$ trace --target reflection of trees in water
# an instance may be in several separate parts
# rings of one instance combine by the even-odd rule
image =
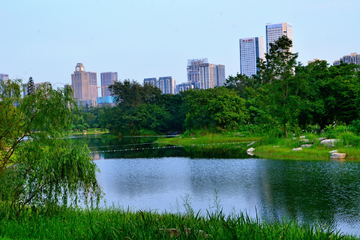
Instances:
[[[354,164],[350,162],[343,163],[318,161],[291,161],[264,161],[263,169],[262,173],[258,175],[259,187],[261,193],[261,204],[260,215],[269,219],[281,218],[285,215],[290,218],[296,218],[302,221],[310,223],[321,222],[319,223],[335,226],[336,222],[340,218],[342,222],[350,223],[359,221],[360,211],[360,203],[359,199],[360,193],[360,170],[358,164]]]

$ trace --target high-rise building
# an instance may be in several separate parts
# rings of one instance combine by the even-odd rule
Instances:
[[[110,93],[109,86],[112,85],[117,79],[118,81],[118,73],[116,72],[103,72],[102,74],[101,72],[101,77],[102,97],[112,96],[111,95],[111,91]]]
[[[264,41],[263,37],[254,37],[252,38],[244,38],[239,40],[240,54],[240,73],[249,76],[249,77],[256,74],[259,69],[257,67],[257,59],[262,59],[265,61]]]
[[[98,96],[98,92],[97,79],[97,73],[95,72],[87,72],[89,76],[90,95],[90,99],[92,100],[94,99],[96,100]]]
[[[187,65],[187,76],[188,82],[195,83],[200,81],[200,72],[199,67],[200,69],[200,64],[207,63],[208,63],[208,59],[206,58],[202,58],[204,59],[189,59]]]
[[[194,83],[188,82],[184,83],[183,83],[176,85],[176,93],[178,93],[182,91],[185,91],[189,89],[194,89]]]
[[[313,63],[317,61],[321,61],[319,60],[321,59],[315,58],[314,59],[307,62],[307,64]]]
[[[277,39],[284,35],[286,36],[293,41],[293,33],[292,24],[288,23],[280,23],[278,24],[267,24],[266,27],[266,52],[269,53],[270,49],[270,43],[274,43]],[[293,47],[291,47],[290,50],[291,53],[293,53]]]
[[[356,52],[354,53],[349,54],[351,55],[346,55],[341,58],[339,59],[341,60],[337,60],[333,62],[333,65],[340,65],[341,63],[341,62],[349,64],[352,63],[356,64],[360,64],[360,54],[357,54]]]
[[[175,94],[176,85],[176,81],[170,76],[166,76],[168,77],[160,77],[158,81],[158,87],[162,92],[164,94]]]
[[[158,87],[158,82],[157,78],[145,78],[144,81],[144,85],[146,84],[150,84],[151,86]]]
[[[75,68],[74,74],[71,74],[71,85],[73,89],[74,93],[74,97],[80,101],[81,101],[86,104],[91,104],[90,92],[90,88],[89,75],[85,70],[85,69],[82,63],[77,63],[76,67]]]
[[[223,86],[225,83],[225,66],[223,65],[219,65],[207,63],[202,63],[204,64],[200,64],[200,69],[199,67],[200,75],[200,79],[199,83],[196,83],[195,87],[202,89],[214,88],[216,86]]]
[[[9,79],[9,75],[7,74],[0,73],[0,79],[1,81],[5,81]]]

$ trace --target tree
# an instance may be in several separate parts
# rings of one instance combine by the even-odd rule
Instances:
[[[194,129],[205,129],[212,128],[231,129],[235,128],[241,124],[245,123],[248,118],[248,114],[245,105],[245,101],[237,95],[235,91],[222,87],[218,87],[210,89],[189,90],[185,98],[184,106],[187,110],[185,122],[185,126],[187,130]]]
[[[298,107],[300,100],[298,93],[301,84],[295,77],[295,68],[298,55],[289,51],[292,46],[292,41],[286,36],[282,36],[273,43],[270,43],[270,49],[269,53],[265,54],[266,61],[259,59],[258,66],[260,70],[258,74],[258,80],[262,85],[263,94],[261,96],[261,101],[266,104],[266,111],[273,117],[275,121],[280,123],[284,130],[286,137],[288,136],[287,126],[288,124],[295,125],[299,111]]]
[[[48,86],[43,85],[38,87],[31,95],[21,98],[19,85],[21,81],[10,81],[1,82],[0,103],[0,200],[10,205],[10,212],[17,216],[27,204],[41,204],[47,206],[67,205],[69,203],[76,204],[81,199],[92,203],[100,201],[101,191],[96,179],[97,168],[90,156],[90,151],[84,143],[72,141],[67,137],[72,126],[74,115],[78,110],[71,88],[66,88],[62,90],[55,90]]]

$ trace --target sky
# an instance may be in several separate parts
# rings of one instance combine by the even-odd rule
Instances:
[[[19,78],[27,82],[30,76],[37,82],[50,82],[56,87],[61,87],[65,84],[71,84],[71,77],[77,63],[83,63],[86,71],[96,72],[100,86],[100,72],[117,71],[119,80],[132,79],[142,83],[144,78],[154,77],[171,76],[175,79],[177,84],[187,81],[186,68],[188,59],[208,58],[209,63],[225,65],[226,77],[237,74],[240,68],[239,51],[239,38],[266,36],[265,29],[266,24],[287,22],[293,24],[293,37],[294,51],[299,53],[298,61],[306,65],[308,60],[315,58],[332,62],[343,56],[355,52],[360,53],[360,0],[207,0],[116,0],[112,1],[102,0],[0,0],[0,28],[2,32],[0,39],[0,73],[8,74],[11,79]]]

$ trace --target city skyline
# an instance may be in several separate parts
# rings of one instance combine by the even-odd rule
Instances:
[[[120,2],[116,1],[102,2],[91,0],[86,2],[50,1],[4,1],[0,3],[3,36],[1,40],[0,49],[2,56],[0,60],[0,73],[8,74],[11,79],[20,78],[25,82],[31,75],[37,82],[51,82],[54,87],[70,84],[69,73],[73,72],[74,63],[81,62],[89,69],[99,72],[118,71],[118,80],[133,79],[140,83],[148,76],[171,76],[179,83],[187,82],[186,67],[187,59],[208,57],[213,62],[225,64],[226,68],[226,77],[239,73],[239,39],[249,36],[265,37],[265,27],[268,22],[277,23],[288,22],[294,26],[294,51],[299,53],[298,60],[305,65],[310,60],[316,58],[325,60],[330,64],[344,55],[360,51],[360,45],[358,41],[360,34],[356,29],[357,16],[360,12],[360,2],[356,0],[332,1],[321,0],[317,1],[260,1],[255,2],[221,1],[186,1],[142,1]],[[335,21],[346,17],[347,22]],[[110,38],[108,32],[112,33]]]

